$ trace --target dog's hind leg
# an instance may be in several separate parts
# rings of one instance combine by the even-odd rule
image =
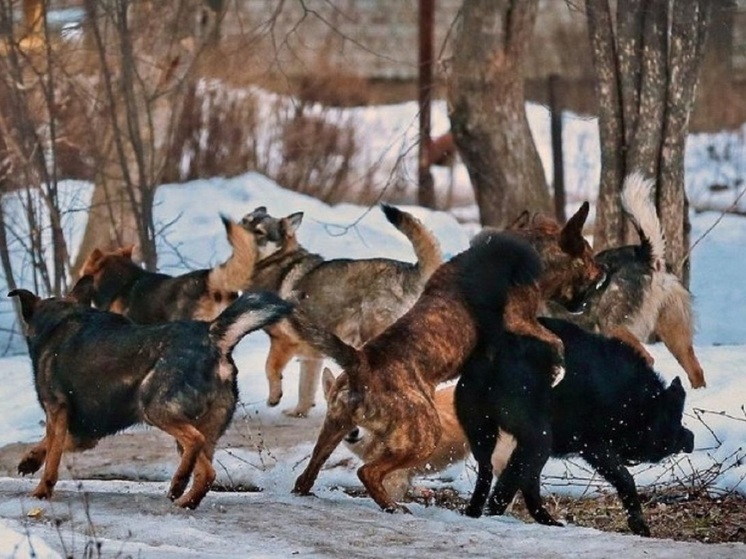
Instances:
[[[493,479],[492,455],[495,448],[498,434],[497,425],[494,417],[482,407],[473,410],[471,398],[474,396],[473,392],[467,392],[470,387],[459,383],[456,392],[456,409],[460,424],[466,436],[471,452],[478,464],[478,471],[474,489],[469,503],[463,512],[466,516],[477,518],[481,516],[486,501],[489,494]]]
[[[306,468],[297,478],[294,486],[293,493],[301,495],[309,495],[312,487],[316,479],[321,468],[334,450],[341,442],[347,434],[355,425],[350,417],[329,417],[329,410],[313,450],[311,458]]]
[[[175,502],[176,505],[183,508],[195,509],[209,491],[216,477],[216,473],[212,463],[213,450],[208,451],[204,449],[198,454],[194,469],[192,486],[189,491]]]
[[[58,404],[47,404],[46,409],[46,435],[42,442],[46,441],[46,452],[44,472],[36,489],[32,492],[32,496],[41,499],[46,499],[52,497],[53,489],[58,479],[58,472],[67,437],[68,419],[68,411],[66,406]]]
[[[646,349],[642,343],[630,330],[623,326],[611,326],[603,330],[605,335],[608,337],[614,338],[633,348],[645,361],[650,368],[654,365],[654,359],[650,353]]]
[[[502,515],[515,496],[518,489],[522,490],[528,511],[539,524],[561,526],[562,524],[555,520],[543,506],[540,494],[540,478],[541,472],[550,455],[551,450],[550,429],[548,425],[536,424],[530,432],[515,435],[518,440],[518,444],[512,454],[505,469],[500,475],[487,505],[487,513],[491,515]]]
[[[205,446],[205,438],[199,430],[188,422],[150,422],[173,437],[182,450],[180,462],[174,475],[168,493],[168,498],[174,501],[183,495],[195,468],[196,463]]]
[[[478,471],[474,489],[469,503],[464,512],[465,515],[473,518],[477,518],[481,516],[492,485],[493,477],[493,470],[491,458],[496,444],[497,434],[493,425],[493,427],[481,432],[476,440],[472,437],[468,437],[471,450],[478,466]]]
[[[657,335],[686,372],[692,388],[701,388],[706,386],[703,370],[694,352],[693,345],[693,335],[691,305],[688,292],[680,285],[674,295],[665,301],[659,313],[655,331]]]
[[[315,357],[301,357],[300,364],[299,391],[297,407],[283,410],[284,414],[291,417],[306,417],[313,406],[315,406],[315,396],[320,384],[320,376],[323,363],[323,359]]]

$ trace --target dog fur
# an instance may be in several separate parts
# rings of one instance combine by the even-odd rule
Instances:
[[[233,252],[227,261],[213,268],[193,271],[179,276],[173,276],[144,270],[132,260],[133,245],[108,252],[96,248],[90,253],[81,270],[81,276],[92,275],[94,282],[93,302],[97,308],[122,314],[139,324],[153,324],[182,319],[211,321],[236,299],[238,292],[248,288],[256,256],[256,249],[252,237],[239,225],[226,217],[221,216]]]
[[[455,414],[454,401],[455,384],[436,390],[434,394],[434,404],[437,411],[442,431],[442,435],[433,453],[422,462],[408,469],[392,472],[384,481],[384,487],[393,500],[400,502],[412,486],[412,481],[415,476],[430,475],[441,471],[465,459],[470,454],[465,435]],[[357,426],[348,432],[343,441],[346,447],[365,463],[379,452],[378,447],[382,443],[373,437],[366,429]],[[329,399],[336,379],[329,369],[325,368],[322,375],[322,387],[325,398]]]
[[[633,224],[640,239],[640,244],[612,248],[596,254],[596,260],[607,268],[608,277],[604,288],[590,294],[581,314],[571,315],[560,308],[550,307],[551,315],[572,321],[591,330],[618,338],[633,346],[652,364],[653,359],[642,344],[648,342],[653,335],[657,335],[686,372],[692,388],[706,387],[706,383],[703,370],[693,350],[693,314],[690,294],[676,275],[667,268],[665,260],[665,240],[652,198],[654,181],[646,178],[642,173],[634,172],[625,179],[622,195],[622,207]]]
[[[77,297],[78,287],[67,298],[41,299],[25,289],[12,290],[9,296],[18,297],[27,331],[27,338],[38,399],[46,414],[46,436],[22,458],[18,468],[21,474],[33,473],[44,465],[43,475],[31,496],[51,499],[64,451],[91,448],[102,438],[138,423],[148,423],[173,436],[182,455],[167,495],[181,507],[196,508],[209,490],[215,476],[212,460],[216,443],[232,419],[238,395],[236,378],[237,370],[232,358],[233,347],[247,334],[287,315],[293,306],[272,293],[246,293],[236,300],[211,322],[182,320],[155,325],[137,325],[122,315],[94,309]],[[93,283],[91,276],[84,276],[77,284]],[[185,494],[191,477],[192,485]]]
[[[392,499],[383,485],[383,480],[392,472],[413,467],[425,461],[435,450],[443,432],[433,398],[436,385],[458,376],[460,367],[477,344],[479,333],[500,324],[511,299],[524,296],[527,285],[538,291],[541,263],[537,254],[525,240],[510,234],[494,233],[484,235],[468,249],[441,266],[430,279],[416,304],[390,327],[358,349],[310,321],[300,308],[289,319],[305,340],[323,354],[332,357],[344,370],[330,390],[326,416],[308,465],[295,482],[294,492],[303,495],[309,494],[322,465],[348,432],[356,426],[365,427],[379,443],[374,454],[358,469],[358,476],[374,501],[386,512],[407,511]],[[523,320],[536,322],[536,307]]]
[[[312,320],[356,347],[383,331],[413,305],[428,279],[443,261],[438,241],[420,221],[408,213],[391,206],[381,205],[386,218],[412,242],[417,261],[412,263],[383,258],[326,260],[318,254],[311,253],[298,243],[296,232],[304,216],[300,211],[279,219],[269,215],[264,207],[257,208],[244,217],[241,223],[254,237],[259,252],[252,279],[252,288],[270,290],[283,294],[299,291],[305,295],[298,303]],[[270,348],[265,367],[269,388],[268,405],[276,406],[282,398],[282,371],[294,356],[301,356],[301,371],[297,406],[284,412],[288,415],[305,417],[313,405],[324,357],[299,337],[286,321],[281,321],[268,329]]]
[[[580,309],[589,296],[602,285],[606,277],[605,268],[597,263],[590,246],[583,236],[583,228],[589,212],[589,204],[585,201],[563,227],[549,218],[537,214],[530,226],[512,226],[507,231],[529,242],[541,257],[543,269],[537,288],[533,286],[524,286],[522,297],[511,297],[505,310],[505,328],[515,334],[532,336],[548,343],[554,348],[555,360],[561,363],[564,350],[561,340],[533,319],[537,308],[543,310],[548,301],[572,313]],[[479,242],[484,235],[490,236],[496,230],[488,227],[474,237],[473,242]],[[562,372],[555,366],[556,383],[561,378]],[[532,320],[523,320],[527,316],[531,316]]]
[[[487,514],[502,514],[520,488],[530,514],[539,524],[560,525],[543,507],[540,494],[540,474],[549,457],[581,456],[617,490],[627,514],[629,527],[635,534],[650,535],[633,478],[625,466],[636,462],[657,462],[674,453],[693,451],[693,433],[681,425],[685,394],[678,377],[666,388],[660,377],[633,348],[619,340],[592,333],[564,320],[542,318],[542,323],[563,340],[566,350],[567,375],[559,386],[551,388],[546,378],[546,371],[551,364],[551,354],[547,345],[536,339],[494,329],[463,366],[455,397],[456,411],[478,464],[478,476],[472,498],[464,514],[474,517],[481,516],[493,477],[490,458],[495,448],[501,447],[503,435],[510,432],[518,444],[488,499]]]

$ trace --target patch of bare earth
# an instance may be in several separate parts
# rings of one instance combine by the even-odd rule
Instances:
[[[641,491],[644,515],[654,537],[682,541],[709,543],[739,542],[746,543],[746,497],[738,494],[715,496],[703,492],[689,493],[677,488],[646,493]],[[609,493],[593,498],[574,498],[553,494],[544,498],[545,507],[554,517],[564,522],[609,532],[629,533],[624,511],[616,493]],[[469,498],[449,488],[435,489],[429,498],[418,497],[410,500],[453,510],[464,510]],[[520,496],[514,503],[510,514],[526,522],[533,522],[527,511]]]

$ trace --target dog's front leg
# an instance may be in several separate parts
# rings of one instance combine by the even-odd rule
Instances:
[[[328,410],[321,432],[320,432],[309,463],[305,469],[296,480],[293,491],[293,493],[301,495],[309,495],[312,487],[316,479],[321,468],[334,450],[354,426],[350,417],[330,417],[330,413]]]
[[[282,382],[283,377],[282,375],[283,371],[289,362],[298,352],[298,345],[283,329],[282,324],[276,324],[265,329],[270,337],[270,346],[269,351],[265,365],[265,372],[269,387],[269,395],[267,401],[268,406],[273,407],[279,404],[283,395]]]
[[[564,347],[562,340],[552,332],[540,324],[537,319],[538,310],[541,303],[540,294],[536,286],[526,286],[511,289],[504,311],[504,325],[507,330],[515,334],[534,337],[549,344],[553,349],[552,386],[556,386],[564,378],[565,372]]]
[[[46,435],[40,444],[45,443],[46,455],[44,471],[39,483],[31,496],[41,499],[47,499],[51,497],[58,478],[59,467],[67,438],[68,418],[68,411],[65,405],[58,404],[47,404],[46,409]]]
[[[614,452],[609,449],[600,448],[582,452],[581,456],[605,478],[617,491],[627,514],[628,526],[634,534],[647,537],[651,535],[650,529],[645,521],[640,500],[633,477],[624,465],[622,459]]]

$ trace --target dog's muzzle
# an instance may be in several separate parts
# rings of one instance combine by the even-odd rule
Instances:
[[[349,431],[344,440],[347,444],[355,444],[359,442],[362,438],[359,427],[356,427]]]

